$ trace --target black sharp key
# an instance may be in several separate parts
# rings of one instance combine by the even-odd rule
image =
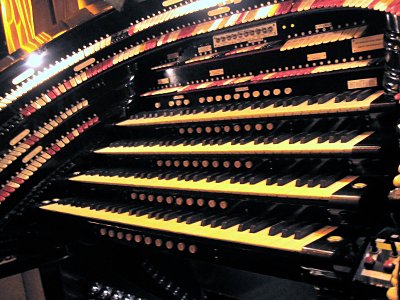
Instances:
[[[80,206],[82,202],[82,200],[76,199],[73,200],[68,203],[72,206],[79,207],[80,207]]]
[[[203,140],[201,144],[204,146],[209,144],[212,139],[213,141],[214,137],[210,137],[203,139]]]
[[[180,174],[180,172],[176,170],[164,170],[159,172],[158,179],[163,179],[168,180],[175,177],[176,176]]]
[[[271,99],[272,100],[263,101],[259,106],[260,109],[263,109],[268,107],[274,104],[275,102],[275,100]]]
[[[171,145],[174,146],[176,146],[184,142],[186,140],[182,138],[180,139],[179,139],[172,141]]]
[[[254,184],[258,183],[266,179],[267,177],[267,175],[263,175],[259,174],[261,175],[255,175],[254,177],[254,175],[249,178],[249,184],[253,185]]]
[[[375,91],[371,89],[366,89],[368,90],[364,90],[356,96],[356,100],[358,101],[362,101],[369,97],[371,95],[375,93]]]
[[[283,229],[289,226],[290,226],[291,223],[288,221],[281,221],[276,224],[272,225],[269,231],[269,235],[272,236],[276,235],[282,232]]]
[[[184,177],[185,182],[186,181],[190,181],[193,180],[194,176],[198,175],[199,174],[203,173],[202,171],[199,171],[195,172],[191,172],[190,174],[186,174]]]
[[[198,211],[192,211],[190,212],[186,212],[178,216],[177,221],[178,223],[185,222],[187,218],[198,213]]]
[[[353,131],[348,132],[341,136],[340,138],[340,142],[343,143],[349,142],[351,140],[358,136],[358,132],[357,130],[353,130]]]
[[[219,137],[213,137],[209,142],[210,145],[216,145],[217,143],[220,139]]]
[[[239,224],[243,219],[243,217],[233,217],[233,218],[223,221],[221,225],[221,229],[227,229],[234,226]]]
[[[231,176],[230,183],[233,183],[231,184],[238,182],[239,182],[240,178],[240,176],[243,176],[247,174],[242,172],[241,172],[236,174],[235,174]]]
[[[125,205],[115,205],[111,208],[110,212],[112,213],[116,213],[118,210],[119,209]]]
[[[177,171],[170,171],[168,172],[163,172],[158,175],[158,178],[161,179],[165,179],[167,175],[173,173]]]
[[[292,181],[297,179],[299,175],[298,173],[289,173],[279,178],[277,181],[278,186],[282,186],[287,184]]]
[[[226,137],[218,139],[217,143],[218,145],[222,145],[228,143],[232,140],[232,137]]]
[[[208,216],[202,219],[201,222],[201,226],[206,226],[210,224],[211,224],[212,220],[214,220],[214,219],[219,217],[221,215],[213,214],[215,215]]]
[[[251,109],[254,109],[259,108],[262,103],[262,101],[254,101],[256,102],[252,102],[251,107],[250,105]]]
[[[119,173],[119,177],[123,177],[127,178],[132,176],[132,173],[128,171],[122,171]]]
[[[309,100],[310,96],[306,95],[307,96],[302,96],[294,97],[296,98],[292,100],[292,106],[297,106]]]
[[[298,142],[302,139],[301,138],[306,134],[302,132],[302,133],[297,134],[291,137],[290,136],[289,143],[289,144],[293,144]]]
[[[132,207],[132,205],[127,205],[120,207],[117,211],[118,214],[122,214],[128,212],[129,212],[129,211]]]
[[[148,173],[146,172],[142,172],[137,176],[142,179],[146,178],[146,177]]]
[[[296,233],[295,232],[295,231],[300,229],[305,226],[306,226],[306,223],[304,222],[298,222],[300,223],[295,223],[290,225],[282,230],[282,237],[285,238],[286,238]]]
[[[221,174],[215,177],[215,181],[218,183],[222,182],[231,178],[232,174],[230,173],[223,173],[225,174]]]
[[[319,133],[309,133],[305,134],[302,138],[301,136],[300,143],[303,144],[307,143],[316,138],[319,136]]]
[[[196,138],[190,141],[190,143],[191,146],[198,145],[196,144],[201,144],[203,140],[202,138]]]
[[[194,109],[192,110],[192,114],[198,114],[202,112],[202,109],[200,108],[196,109]]]
[[[207,178],[207,177],[209,174],[209,172],[200,172],[202,173],[195,174],[192,179],[192,181],[196,182],[201,180]]]
[[[352,98],[350,96],[350,92],[345,92],[340,94],[335,97],[335,103],[338,103],[344,101],[349,102],[347,101],[352,101]]]
[[[173,172],[166,174],[164,179],[166,180],[170,180],[174,178],[176,178],[176,176],[177,176],[181,173],[178,171],[174,172]]]
[[[215,108],[213,111],[213,112],[217,112],[222,110],[224,107],[224,105],[218,105],[220,106],[216,107]]]
[[[240,139],[240,144],[243,145],[251,142],[255,139],[254,138],[253,136],[250,136]]]
[[[168,221],[178,217],[182,214],[182,211],[178,210],[179,211],[173,211],[169,213],[166,213],[163,217],[164,221]]]
[[[156,220],[161,219],[167,214],[174,211],[173,209],[166,209],[160,212],[157,212],[154,216],[154,217]]]
[[[136,207],[134,207],[129,209],[128,213],[130,214],[128,215],[132,215],[136,214],[137,211],[146,207],[145,205],[140,205]]]
[[[247,173],[242,175],[239,177],[239,182],[240,184],[244,184],[248,182],[249,182],[250,178],[252,178],[254,175],[251,173]]]
[[[322,177],[324,178],[320,180],[320,187],[323,188],[329,187],[331,185],[344,177],[343,176],[342,174],[335,174],[333,175],[329,175]]]
[[[329,137],[329,143],[334,143],[338,141],[339,141],[341,136],[344,132],[343,131],[341,132],[331,133],[331,135]]]
[[[222,112],[225,112],[230,110],[230,105],[226,105],[223,109],[222,107]]]
[[[245,230],[250,229],[251,226],[256,223],[262,221],[262,218],[258,217],[253,217],[253,218],[246,220],[239,224],[238,231],[242,232],[243,231],[247,231]]]
[[[330,93],[323,95],[318,98],[318,104],[322,104],[327,102],[333,98],[336,97],[337,94],[335,93]]]
[[[268,176],[267,180],[266,181],[266,185],[272,185],[276,183],[279,178],[283,176],[283,174],[279,173],[281,174],[276,174]]]
[[[147,146],[150,146],[148,147],[158,145],[159,141],[155,140],[152,140],[151,142],[150,140]],[[171,142],[172,144],[172,141]]]
[[[265,137],[263,141],[264,144],[269,144],[273,142],[274,138],[274,136],[272,135]]]
[[[89,209],[91,210],[95,210],[95,207],[100,203],[98,202],[94,202],[96,203],[92,203],[89,205]],[[65,204],[61,201],[63,200],[57,202],[60,204]]]
[[[283,101],[282,106],[285,107],[291,106],[292,104],[293,99],[291,98],[287,98],[283,99]]]
[[[330,136],[330,133],[323,133],[325,134],[321,134],[318,138],[318,143],[322,143],[328,141]]]
[[[283,99],[279,99],[281,100],[276,100],[274,104],[274,107],[278,107],[283,105],[284,101]]]
[[[57,202],[59,203],[57,204],[68,205],[71,203],[72,199],[70,198],[63,198],[65,199],[61,199]],[[93,203],[95,204],[99,204],[103,202],[96,202],[98,203]]]
[[[323,226],[322,224],[318,223],[312,223],[314,224],[307,225],[295,231],[295,235],[294,238],[298,240],[299,239],[301,239],[322,228]]]
[[[282,142],[290,138],[291,136],[291,134],[282,134],[273,138],[273,144],[277,144]]]
[[[325,94],[319,94],[314,96],[313,96],[309,98],[307,102],[309,104],[307,105],[312,105],[316,103],[318,103],[318,99]]]
[[[209,182],[214,181],[217,176],[222,174],[226,172],[216,172],[214,173],[210,173],[207,177],[206,181]]]
[[[205,214],[201,212],[199,213],[198,213],[194,215],[189,216],[186,220],[187,225],[188,224],[192,224],[197,222],[201,220],[205,217]]]
[[[346,99],[347,102],[351,102],[352,101],[357,100],[357,96],[360,94],[360,90],[356,90],[351,92],[349,90],[350,95],[348,96],[352,99],[350,100]]]
[[[265,138],[264,136],[260,136],[262,137],[257,137],[254,141],[255,144],[257,145],[263,143],[263,142]]]
[[[186,175],[190,175],[194,173],[193,171],[187,171],[185,172],[180,172],[179,175],[177,175],[176,179],[179,180],[184,180]]]
[[[271,218],[273,219],[265,219],[251,225],[250,228],[250,233],[256,233],[264,229],[269,227],[273,224],[274,224],[279,221],[275,218]]]
[[[143,216],[156,209],[153,207],[145,207],[145,208],[137,210],[136,212],[136,216],[138,217]]]
[[[146,177],[148,179],[154,178],[159,176],[160,173],[158,171],[156,172],[152,172],[147,174]]]
[[[236,111],[237,109],[237,105],[231,105],[229,108],[230,111]]]
[[[243,137],[237,136],[239,137],[235,137],[231,140],[231,144],[234,145],[238,144],[242,138]]]
[[[159,208],[155,210],[148,213],[148,218],[153,218],[157,215],[155,214],[162,212],[166,210],[165,208]]]
[[[97,205],[95,209],[98,210],[102,210],[109,211],[111,207],[111,204],[109,203],[103,203],[98,205]]]
[[[243,104],[239,104],[237,108],[238,111],[240,111],[244,110],[247,106]]]
[[[323,175],[319,175],[321,174],[317,175],[307,181],[307,186],[310,187],[314,187],[320,184],[320,181],[323,179]]]
[[[107,212],[108,212],[112,211],[114,204],[110,204],[106,207],[105,208],[104,210]]]
[[[220,217],[213,219],[210,224],[211,226],[211,228],[215,228],[221,226],[222,222],[230,217],[224,216],[220,216]]]
[[[191,139],[185,139],[187,140],[183,141],[182,145],[185,146],[189,145],[191,141]]]

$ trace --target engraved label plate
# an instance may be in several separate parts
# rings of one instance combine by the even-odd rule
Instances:
[[[351,40],[352,46],[352,52],[355,53],[373,50],[382,49],[384,48],[384,35],[382,34],[377,34],[379,35],[375,35]]]
[[[376,87],[378,84],[377,78],[366,78],[364,79],[350,80],[347,82],[348,88],[349,89],[367,88],[370,87]]]
[[[267,37],[277,36],[278,32],[276,23],[268,23],[270,24],[259,25],[261,26],[250,27],[242,30],[234,31],[214,36],[213,39],[214,48],[216,48],[246,42],[253,42],[261,40]]]
[[[250,90],[249,89],[249,87],[247,86],[243,86],[245,87],[241,87],[235,88],[235,92],[242,92]]]
[[[316,24],[315,27],[316,30],[321,29],[328,28],[332,27],[332,23],[330,22],[326,22],[328,23]]]
[[[317,53],[307,54],[307,61],[323,60],[327,58],[327,56],[326,52],[321,52]]]
[[[211,70],[209,72],[210,76],[217,76],[224,75],[224,70],[222,67],[221,69],[217,69]]]
[[[212,51],[212,46],[210,45],[206,45],[208,46],[203,46],[198,48],[198,52],[199,54]]]
[[[170,80],[169,82],[169,78],[161,78],[163,79],[158,79],[157,83],[160,85],[169,84]]]
[[[179,56],[179,52],[173,52],[175,53],[171,53],[167,55],[167,59],[177,59]]]

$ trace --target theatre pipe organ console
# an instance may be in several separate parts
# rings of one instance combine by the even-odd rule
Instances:
[[[160,275],[150,259],[187,259],[193,262],[204,261],[311,283],[334,297],[373,297],[389,287],[399,245],[397,217],[400,181],[397,169],[399,165],[398,129],[399,71],[400,2],[396,1],[238,1],[176,1],[165,9],[159,1],[144,1],[133,8],[105,13],[55,39],[34,54],[43,58],[44,64],[27,72],[25,62],[18,62],[3,71],[0,78],[1,155],[0,160],[0,254],[5,257],[1,271],[5,275],[54,260],[85,259],[91,256],[100,258],[110,250],[121,253],[120,261],[129,252],[144,258],[137,263],[157,287],[151,296],[139,286],[121,291],[94,282],[103,280],[101,266],[90,266],[92,274],[81,284],[91,286],[88,297],[103,299],[115,294],[115,299],[134,299],[132,292],[149,299],[196,299],[204,296],[200,287],[184,286],[185,275],[178,279],[182,287]],[[82,287],[67,291],[64,285],[64,297],[74,299],[85,297]]]

